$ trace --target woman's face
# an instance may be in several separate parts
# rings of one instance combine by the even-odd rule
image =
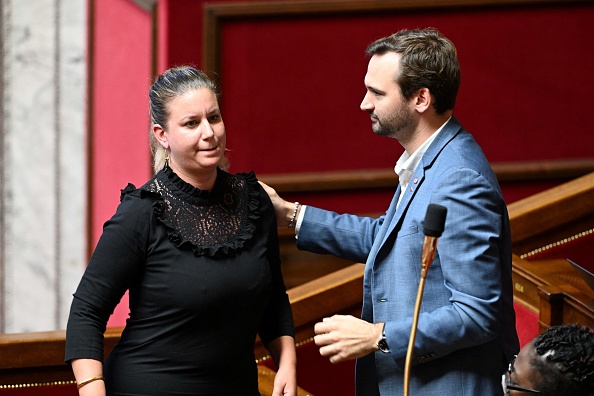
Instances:
[[[157,138],[169,152],[169,165],[176,174],[186,181],[190,181],[212,173],[216,174],[216,169],[224,155],[226,144],[226,133],[216,96],[209,88],[199,88],[185,93],[173,99],[168,103],[169,117],[167,126],[154,125],[153,129]]]
[[[511,386],[512,385],[530,390],[538,390],[538,373],[535,373],[530,363],[532,356],[535,352],[534,351],[533,342],[531,341],[522,348],[515,359],[511,361],[509,374]],[[509,395],[527,395],[534,392],[525,392],[518,390],[510,390]]]

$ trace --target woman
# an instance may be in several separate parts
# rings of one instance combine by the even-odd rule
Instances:
[[[510,362],[508,370],[502,378],[502,384],[505,395],[519,395],[538,394],[542,396],[558,396],[562,395],[581,396],[589,396],[594,395],[594,329],[578,324],[567,324],[548,328],[523,347],[515,358]]]
[[[170,69],[157,78],[150,90],[151,144],[156,175],[138,190],[132,184],[122,191],[121,203],[115,215],[108,221],[74,297],[67,328],[66,360],[71,363],[81,395],[259,395],[254,350],[256,334],[260,337],[278,366],[273,395],[296,395],[294,330],[291,310],[281,273],[275,215],[269,198],[259,185],[254,173],[233,175],[223,171],[226,136],[220,110],[216,85],[201,71],[184,66]],[[108,318],[126,290],[129,290],[130,314],[120,340],[103,365],[103,334]]]

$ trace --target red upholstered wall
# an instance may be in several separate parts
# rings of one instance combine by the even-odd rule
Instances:
[[[594,5],[585,5],[580,7],[543,7],[466,9],[406,12],[321,17],[309,16],[290,18],[240,18],[223,22],[221,37],[221,76],[224,110],[232,165],[236,170],[254,169],[259,173],[273,173],[391,167],[402,150],[396,142],[372,134],[368,115],[358,109],[364,93],[363,78],[367,63],[362,52],[371,41],[402,28],[435,26],[457,44],[462,70],[462,84],[455,114],[475,136],[492,162],[557,159],[571,157],[591,157],[594,153],[594,134],[586,132],[594,126],[589,116],[588,106],[594,99],[594,73],[590,72],[594,54],[583,46],[594,39],[591,23],[594,13]],[[570,100],[577,94],[580,100]]]
[[[594,38],[594,31],[589,26],[594,10],[593,4],[570,5],[567,1],[552,5],[493,7],[465,7],[352,13],[272,15],[234,14],[232,18],[220,18],[218,70],[223,92],[223,113],[227,128],[232,171],[255,170],[257,174],[307,172],[392,167],[402,150],[396,141],[375,136],[371,131],[368,116],[358,108],[364,93],[363,78],[366,68],[364,49],[371,41],[402,28],[435,26],[451,38],[458,47],[462,68],[462,85],[455,114],[479,141],[491,162],[507,162],[592,157],[594,144],[593,123],[588,116],[588,105],[594,98],[594,76],[590,71],[593,54],[582,46]],[[203,13],[195,1],[186,1],[168,3],[168,25],[186,26],[182,41],[172,33],[162,43],[171,62],[162,59],[161,65],[205,62],[199,50]],[[344,211],[374,212],[387,206],[391,193],[372,199],[348,196],[348,202],[337,202],[337,197],[307,196],[311,203]],[[509,203],[553,185],[508,184],[502,187]]]
[[[89,2],[93,29],[91,36],[92,42],[92,52],[89,57],[92,64],[92,69],[89,94],[91,100],[89,142],[91,148],[90,165],[88,178],[90,185],[90,223],[92,246],[96,244],[102,231],[103,223],[113,215],[118,204],[121,191],[129,181],[141,186],[150,176],[150,156],[148,145],[147,91],[151,78],[151,15],[130,0],[101,0]],[[123,299],[109,325],[122,325],[127,315],[127,298]]]

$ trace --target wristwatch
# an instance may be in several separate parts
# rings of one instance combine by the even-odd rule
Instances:
[[[382,336],[380,340],[378,341],[377,345],[380,351],[384,353],[388,353],[390,352],[385,333],[385,324],[384,322],[382,329]]]

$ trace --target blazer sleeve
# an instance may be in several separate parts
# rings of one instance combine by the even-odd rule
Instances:
[[[384,216],[377,219],[347,214],[340,214],[310,206],[307,206],[296,243],[299,249],[321,254],[330,254],[351,261],[365,263],[377,234],[384,220]]]

